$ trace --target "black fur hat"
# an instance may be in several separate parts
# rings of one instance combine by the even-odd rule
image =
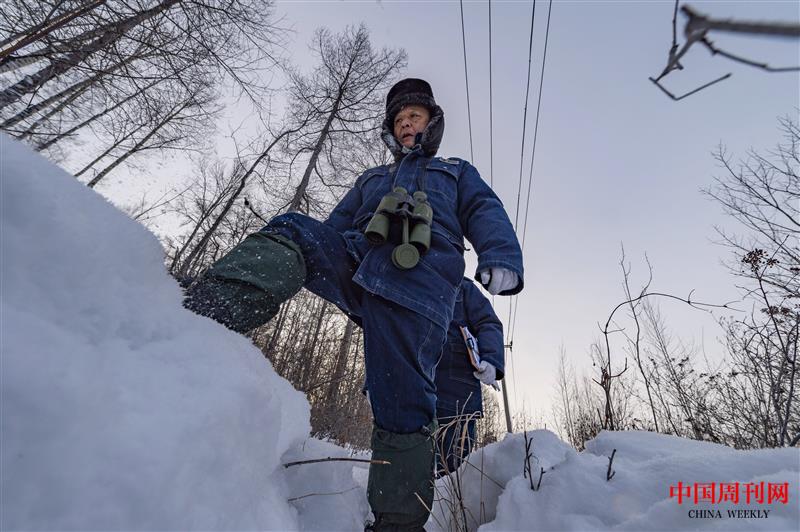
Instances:
[[[415,104],[425,106],[430,112],[431,118],[424,132],[418,135],[417,143],[421,144],[425,154],[429,156],[435,155],[441,142],[444,126],[444,115],[442,109],[436,104],[430,84],[422,79],[408,78],[400,81],[393,86],[387,95],[386,106],[386,118],[383,124],[382,138],[397,159],[403,158],[408,149],[401,146],[394,137],[393,131],[394,123],[394,118],[404,106]]]
[[[421,105],[427,108],[432,114],[436,107],[436,104],[430,84],[422,79],[408,78],[400,81],[391,88],[387,96],[386,105],[386,117],[392,123],[395,116],[405,105],[416,104]]]

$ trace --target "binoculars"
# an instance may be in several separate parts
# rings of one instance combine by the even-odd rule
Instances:
[[[370,243],[377,245],[385,243],[389,236],[393,221],[398,221],[402,223],[402,242],[392,251],[392,261],[399,269],[411,269],[417,265],[421,254],[427,252],[430,247],[431,237],[431,225],[433,218],[433,211],[428,201],[427,196],[424,191],[415,191],[412,197],[403,187],[396,187],[393,191],[384,196],[381,200],[377,209],[365,230],[365,235]]]

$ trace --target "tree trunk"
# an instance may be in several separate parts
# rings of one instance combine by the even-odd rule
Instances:
[[[343,93],[340,91],[337,96],[332,109],[318,138],[310,159],[300,183],[297,188],[288,208],[290,212],[299,210],[308,187],[311,174],[316,166],[319,155],[328,137],[332,122],[337,116]]]
[[[51,64],[35,73],[24,78],[12,86],[0,91],[0,110],[17,101],[24,96],[37,90],[44,84],[68,71],[98,51],[107,47],[122,36],[133,27],[165,11],[182,0],[163,0],[159,5],[118,22],[111,24],[99,38],[68,54],[63,58],[52,60]]]
[[[6,130],[33,115],[45,109],[59,100],[66,99],[67,104],[73,101],[87,90],[90,85],[102,77],[105,74],[101,72],[92,77],[64,89],[53,95],[23,109],[15,115],[6,120],[0,125],[0,129]],[[64,104],[55,107],[62,110]],[[32,126],[28,131],[32,131],[36,128]],[[23,133],[19,138],[25,138]]]
[[[50,10],[42,22],[30,28],[24,28],[14,33],[11,33],[6,37],[0,41],[0,48],[6,47],[13,44],[16,41],[23,38],[24,36],[33,32],[37,32],[48,25],[53,23],[50,19],[57,9],[57,6],[53,6]]]
[[[266,344],[262,349],[262,351],[267,358],[274,362],[274,352],[276,343],[284,325],[290,304],[287,302],[282,305],[273,330],[269,337],[269,339]]]
[[[92,189],[98,182],[126,159],[144,149],[147,143],[156,133],[170,122],[187,107],[194,101],[191,96],[175,110],[163,119],[146,135],[129,150],[100,172],[86,185]]]
[[[207,245],[208,241],[214,234],[233,206],[236,200],[245,188],[248,179],[252,174],[260,163],[266,158],[273,147],[282,139],[288,135],[296,132],[300,129],[299,127],[294,129],[285,131],[278,135],[256,159],[243,174],[238,187],[228,199],[221,212],[186,259],[178,270],[178,274],[185,276],[200,254],[204,250]],[[172,272],[186,246],[175,256],[170,272]],[[187,246],[196,232],[187,241]],[[195,230],[199,229],[200,225],[199,223]]]
[[[88,164],[81,169],[81,170],[74,174],[75,178],[80,176],[91,168],[97,163],[113,151],[117,147],[124,142],[133,136],[133,135],[144,127],[144,125],[140,125],[133,130],[125,135],[118,141],[113,144]]]
[[[0,125],[0,129],[7,129],[35,114],[45,109],[54,103],[66,97],[66,103],[56,107],[56,112],[73,101],[101,79],[128,64],[139,57],[139,53],[145,45],[142,44],[130,55],[126,57],[122,60],[86,79],[70,86],[53,95],[25,108],[12,117],[8,119]],[[32,127],[28,130],[32,131],[36,127]],[[52,116],[53,111],[46,116]]]
[[[339,396],[339,392],[341,384],[341,380],[345,374],[347,366],[349,352],[355,324],[352,320],[348,319],[346,324],[344,334],[337,354],[331,381],[326,392],[325,397],[326,403],[332,404]]]
[[[51,22],[46,20],[32,28],[24,31],[27,36],[23,38],[17,43],[0,50],[0,59],[4,59],[15,51],[24,47],[44,37],[68,23],[74,19],[98,7],[106,2],[106,0],[95,0],[87,3],[87,5],[71,13],[65,13],[55,20]],[[0,46],[6,46],[13,42],[16,38],[9,38],[0,43]],[[18,33],[17,38],[23,35]]]
[[[280,348],[276,349],[276,353],[280,353],[276,369],[279,375],[288,378],[289,370],[287,366],[294,361],[293,356],[294,348],[289,354],[288,340],[283,342]],[[296,341],[298,333],[300,318],[300,304],[293,304],[291,311],[291,319],[287,333],[285,338]],[[306,299],[307,295],[303,294],[300,299]]]
[[[312,384],[308,382],[310,377],[314,373],[311,369],[315,366],[314,361],[321,329],[327,310],[329,304],[326,300],[322,299],[316,316],[316,322],[314,328],[314,332],[305,344],[303,350],[303,363],[299,365],[301,370],[298,382],[301,390],[308,390]]]
[[[93,115],[85,120],[63,132],[44,142],[40,142],[35,148],[36,151],[42,151],[59,142],[65,138],[73,134],[91,123],[122,106],[137,96],[141,95],[154,86],[164,81],[163,79],[152,81],[150,84],[128,96],[119,102],[108,108],[100,112]]]
[[[70,105],[74,102],[87,91],[90,89],[87,85],[67,97],[59,104],[32,123],[28,128],[16,135],[17,138],[21,140],[32,136],[36,134],[36,130],[46,122],[56,115],[62,112]],[[46,133],[40,135],[46,135],[52,137],[58,134]]]

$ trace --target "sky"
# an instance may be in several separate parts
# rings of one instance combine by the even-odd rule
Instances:
[[[305,396],[276,374],[261,352],[244,337],[181,307],[181,290],[163,268],[161,246],[154,236],[78,181],[25,146],[0,133],[0,241],[2,245],[0,311],[0,530],[360,530],[367,518],[367,465],[362,461],[324,461],[284,467],[293,462],[334,458],[368,458],[310,436],[310,408]],[[788,448],[742,451],[711,443],[639,431],[602,432],[579,453],[549,430],[539,430],[526,434],[516,433],[473,453],[459,471],[459,485],[470,530],[566,530],[797,530],[800,520],[797,498],[800,449]],[[447,477],[437,480],[434,516],[425,528],[434,532],[457,529],[448,522],[455,479]],[[531,438],[531,471],[545,471],[534,493],[523,473],[527,438]],[[693,502],[694,493],[707,493],[697,486],[714,482],[712,499]],[[739,503],[720,499],[723,484],[739,496]],[[721,512],[713,519],[692,519],[690,511]],[[607,482],[609,458],[613,453],[613,478]],[[40,209],[30,210],[28,199],[35,198]],[[738,510],[758,510],[758,518]]]
[[[527,223],[525,210],[549,3],[536,2],[530,89],[524,152],[522,140],[532,3],[492,1],[491,77],[489,73],[489,3],[464,1],[463,8],[474,155],[470,155],[470,139],[459,2],[319,1],[277,1],[276,12],[292,30],[285,53],[301,68],[311,69],[314,61],[307,45],[316,27],[325,26],[336,32],[352,24],[366,23],[375,46],[402,47],[409,53],[405,76],[427,79],[447,119],[440,155],[471,159],[503,201],[521,236],[524,227],[525,289],[519,297],[513,336],[514,349],[507,363],[512,412],[529,411],[549,420],[560,349],[578,370],[590,370],[589,348],[612,309],[624,300],[620,263],[622,245],[632,269],[632,290],[637,291],[648,276],[645,255],[655,271],[651,289],[684,297],[694,290],[693,299],[718,304],[738,300],[738,291],[723,264],[729,252],[716,244],[715,226],[737,229],[718,206],[700,192],[723,174],[711,154],[722,143],[733,156],[744,156],[749,148],[765,151],[780,141],[776,118],[798,115],[799,73],[769,73],[713,56],[697,45],[683,59],[684,70],[670,74],[663,82],[674,93],[683,93],[729,72],[733,77],[676,103],[670,100],[647,79],[664,69],[672,36],[673,1],[557,1],[552,4]],[[721,355],[719,319],[729,311],[710,314],[666,301],[661,307],[669,327],[687,343],[697,345],[713,360]],[[715,43],[728,51],[777,66],[800,66],[798,40],[711,35]],[[691,2],[696,10],[716,18],[800,22],[800,3],[766,2]],[[508,332],[509,299],[496,297],[493,303]],[[517,199],[522,172],[521,208],[517,215]],[[468,277],[477,262],[468,259]],[[679,13],[679,43],[683,19]]]

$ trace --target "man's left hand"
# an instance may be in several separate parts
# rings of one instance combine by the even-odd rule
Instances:
[[[519,284],[519,279],[517,274],[507,269],[498,267],[494,267],[480,272],[481,283],[491,295],[496,295],[504,291],[514,289]]]

